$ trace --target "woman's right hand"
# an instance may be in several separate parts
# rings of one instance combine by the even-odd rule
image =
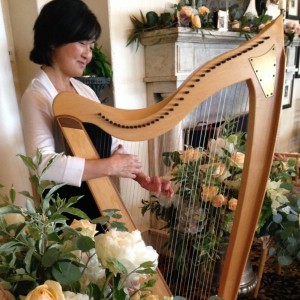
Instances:
[[[127,154],[124,149],[122,145],[119,145],[118,147],[113,153],[109,159],[110,161],[110,168],[111,172],[110,176],[116,176],[128,178],[132,178],[132,179],[136,178],[136,174],[140,173],[142,170],[142,165],[137,155]]]
[[[127,154],[124,149],[122,145],[119,145],[118,147],[109,158],[97,159],[86,159],[85,164],[84,171],[82,179],[84,181],[101,177],[108,176],[115,176],[135,179],[137,174],[142,172],[142,165],[137,155]]]

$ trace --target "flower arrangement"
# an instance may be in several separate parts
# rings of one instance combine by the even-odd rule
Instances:
[[[218,249],[227,243],[232,227],[236,208],[238,204],[238,195],[243,168],[245,154],[245,133],[234,133],[235,121],[225,121],[219,129],[218,138],[209,139],[207,149],[188,146],[185,151],[163,152],[163,161],[170,171],[166,176],[174,183],[175,196],[170,199],[154,196],[149,200],[142,200],[142,215],[148,211],[164,222],[163,229],[168,231],[168,238],[167,245],[173,256],[177,258],[178,269],[182,270],[181,266],[186,264],[189,257],[193,257],[193,263],[200,265],[207,260],[215,261],[218,257]],[[256,237],[270,235],[272,243],[270,250],[270,255],[277,255],[280,265],[288,265],[296,258],[300,259],[300,238],[299,217],[300,201],[292,200],[290,196],[293,187],[292,180],[296,173],[295,166],[295,160],[291,159],[287,161],[274,160],[272,167],[258,224],[256,230]],[[189,240],[192,250],[187,254],[187,240]]]
[[[286,44],[288,45],[292,43],[294,39],[295,38],[299,38],[300,36],[300,26],[299,22],[293,21],[287,21],[284,25],[284,32],[287,40]]]
[[[62,200],[57,192],[63,184],[42,180],[42,175],[56,161],[60,154],[50,161],[40,175],[38,171],[42,156],[41,152],[37,150],[36,159],[19,155],[31,172],[30,179],[37,192],[40,204],[37,208],[34,204],[38,199],[26,191],[19,193],[26,197],[26,207],[20,207],[15,204],[16,192],[12,186],[8,195],[1,194],[2,203],[0,207],[0,298],[7,300],[15,299],[36,300],[85,300],[92,299],[96,300],[105,299],[159,299],[150,292],[155,283],[154,275],[157,264],[158,254],[151,246],[146,246],[142,240],[140,231],[127,232],[123,223],[119,221],[122,215],[116,210],[112,209],[101,212],[101,217],[91,221],[85,213],[74,207],[75,203],[80,200],[80,196]],[[70,221],[66,215],[76,218]],[[96,231],[96,224],[100,228],[101,232]]]
[[[141,40],[141,37],[144,32],[175,27],[187,27],[197,31],[204,29],[211,30],[217,29],[217,17],[215,13],[210,11],[206,6],[201,6],[197,8],[193,8],[192,6],[187,6],[184,1],[179,1],[179,3],[175,5],[168,10],[160,14],[159,14],[154,11],[147,12],[145,16],[141,11],[140,14],[140,21],[136,16],[131,16],[130,18],[133,25],[133,29],[130,34],[127,41],[127,46],[136,41],[138,47]],[[228,13],[229,17],[228,28],[231,31],[236,31],[244,34],[247,39],[251,38],[252,35],[256,33],[272,20],[272,17],[267,15],[263,12],[260,16],[256,16],[250,13],[240,16],[238,2],[228,8]]]

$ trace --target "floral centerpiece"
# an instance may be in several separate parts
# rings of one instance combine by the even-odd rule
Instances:
[[[238,204],[238,194],[242,176],[245,153],[245,143],[246,139],[244,133],[234,133],[234,121],[227,121],[220,127],[218,137],[209,140],[207,148],[193,148],[189,146],[183,151],[176,151],[163,153],[163,162],[170,169],[166,176],[174,183],[175,195],[172,199],[153,196],[150,200],[142,200],[142,214],[149,212],[164,222],[163,229],[168,232],[167,246],[172,256],[176,257],[177,268],[183,272],[190,257],[194,259],[190,263],[200,266],[208,260],[215,262],[218,258],[218,250],[227,243],[233,224],[235,211]],[[300,258],[300,240],[299,215],[300,201],[292,200],[290,194],[293,189],[292,178],[296,174],[295,161],[291,159],[286,161],[280,160],[274,160],[267,186],[264,201],[256,231],[256,237],[271,236],[272,246],[269,253],[277,256],[280,264],[287,265],[295,259]]]
[[[127,45],[136,42],[138,48],[141,41],[142,34],[149,31],[179,27],[190,28],[195,31],[210,30],[217,30],[217,17],[216,13],[211,11],[205,6],[200,6],[197,8],[186,5],[185,1],[179,1],[179,3],[162,13],[158,13],[154,11],[148,11],[145,16],[141,10],[140,15],[140,19],[135,16],[130,17],[133,27],[127,41]],[[273,17],[269,15],[264,11],[258,16],[250,12],[240,15],[239,3],[236,3],[228,7],[228,31],[238,32],[242,35],[244,35],[246,39],[250,39],[253,35],[258,33],[262,29],[271,21]],[[300,27],[298,22],[294,21],[287,21],[284,25],[285,45],[287,46],[291,44],[295,38],[300,37]]]
[[[123,223],[118,220],[122,217],[119,212],[113,209],[101,212],[101,217],[95,220],[90,220],[84,212],[73,206],[81,197],[73,197],[69,199],[60,199],[58,190],[63,184],[42,180],[42,175],[56,160],[60,155],[55,157],[39,175],[38,171],[42,153],[38,150],[36,154],[36,162],[31,158],[20,155],[23,161],[28,167],[31,173],[30,179],[38,194],[38,199],[26,191],[19,193],[26,197],[26,207],[20,207],[15,204],[16,192],[12,186],[8,195],[1,194],[2,202],[0,206],[0,299],[5,300],[17,299],[34,300],[73,300],[128,299],[159,299],[150,292],[155,283],[154,276],[159,254],[150,246],[146,246],[142,240],[140,231],[127,232]],[[70,220],[66,215],[76,218]],[[96,224],[100,229],[100,233],[96,229]],[[40,205],[36,208],[37,199]]]

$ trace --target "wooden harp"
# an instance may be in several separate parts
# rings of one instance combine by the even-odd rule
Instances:
[[[126,141],[148,141],[149,147],[155,147],[155,140],[171,131],[185,120],[194,110],[200,106],[203,112],[203,106],[209,100],[211,96],[228,87],[232,87],[243,82],[248,94],[248,106],[246,110],[248,118],[246,152],[238,198],[238,203],[218,290],[216,294],[226,300],[236,299],[242,274],[248,257],[264,197],[267,182],[272,161],[281,106],[282,91],[285,68],[285,55],[283,43],[283,21],[281,15],[254,37],[237,48],[227,52],[211,60],[195,70],[173,94],[159,102],[144,109],[134,110],[124,110],[95,103],[73,93],[62,93],[57,96],[54,102],[53,111],[67,141],[74,155],[95,159],[97,155],[81,124],[85,122],[94,124],[111,135]],[[136,228],[118,192],[111,184],[109,178],[101,178],[87,182],[100,209],[111,208],[120,208],[129,229]],[[174,294],[159,271],[155,293],[163,296]],[[190,299],[203,299],[195,295],[186,297]],[[156,161],[157,157],[152,158],[151,165]],[[219,99],[214,99],[215,107]],[[217,119],[222,123],[223,117]],[[229,105],[225,104],[225,111]]]

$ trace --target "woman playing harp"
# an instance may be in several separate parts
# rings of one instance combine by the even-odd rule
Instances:
[[[86,66],[92,58],[92,49],[101,32],[101,28],[95,16],[82,0],[53,0],[44,6],[34,25],[34,47],[30,54],[30,59],[41,66],[39,72],[29,85],[24,94],[21,101],[21,110],[25,143],[27,155],[34,157],[37,147],[42,150],[44,159],[42,167],[58,152],[65,152],[63,140],[54,120],[52,110],[52,101],[58,93],[69,91],[88,98],[92,101],[100,102],[93,90],[72,77],[81,76]],[[45,174],[44,178],[58,182],[62,182],[74,186],[69,189],[72,195],[88,194],[88,189],[83,186],[82,190],[75,189],[81,185],[83,181],[104,176],[116,176],[134,179],[144,188],[159,194],[172,195],[172,190],[168,182],[156,176],[150,178],[143,173],[141,162],[137,156],[126,153],[122,145],[118,144],[118,140],[113,138],[111,149],[112,156],[108,152],[108,157],[92,160],[64,155]],[[81,208],[92,218],[98,217],[98,210],[92,201],[83,200]]]

